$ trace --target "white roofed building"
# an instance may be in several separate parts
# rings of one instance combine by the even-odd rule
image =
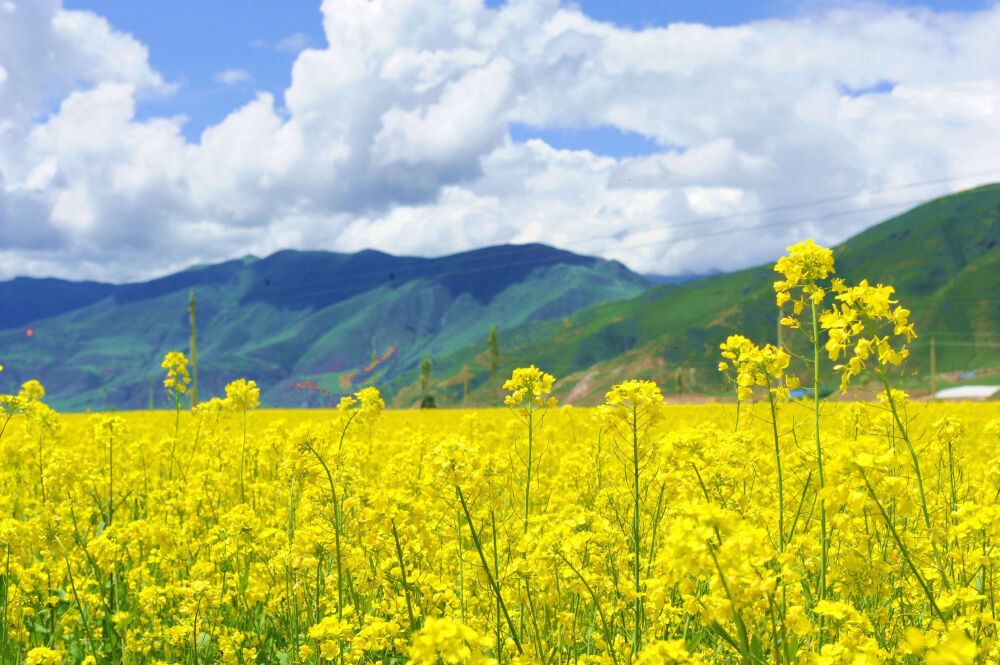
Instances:
[[[988,386],[990,385],[967,385],[944,389],[935,393],[934,398],[940,400],[950,400],[981,401],[993,399],[1000,397],[1000,385]]]

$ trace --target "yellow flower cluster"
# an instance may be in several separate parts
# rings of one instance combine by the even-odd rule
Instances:
[[[748,339],[740,335],[733,335],[720,345],[721,355],[725,360],[719,362],[719,371],[725,372],[730,369],[730,362],[735,370],[734,382],[737,387],[737,398],[742,401],[752,397],[754,386],[766,387],[774,396],[787,399],[789,395],[789,390],[799,387],[800,383],[798,377],[784,374],[789,365],[791,357],[785,350],[770,344],[758,348]]]
[[[260,391],[254,380],[248,380],[240,378],[230,383],[225,386],[226,398],[225,397],[226,404],[229,408],[238,411],[244,411],[256,408],[259,404]]]
[[[852,377],[859,375],[867,366],[873,356],[879,367],[890,365],[899,365],[910,355],[904,345],[917,337],[909,320],[910,311],[897,305],[897,301],[892,299],[894,288],[890,286],[870,286],[866,279],[857,286],[848,288],[841,285],[836,299],[842,302],[820,315],[820,324],[829,334],[825,346],[831,360],[837,361],[843,353],[847,362],[834,367],[842,372],[842,388],[846,388]]]
[[[629,380],[612,387],[605,397],[605,405],[600,409],[604,425],[609,427],[613,431],[628,437],[633,433],[643,433],[659,419],[663,412],[663,399],[660,389],[655,382],[642,380]]]
[[[380,395],[379,391],[374,387],[369,386],[361,389],[355,395],[360,410],[359,417],[363,423],[364,422],[377,418],[385,406],[384,402]]]
[[[555,398],[546,396],[550,394],[555,380],[553,376],[540,370],[533,365],[531,367],[515,369],[511,377],[503,385],[503,389],[511,393],[505,397],[505,404],[511,407],[532,404],[538,406],[552,406],[556,404]]]
[[[409,652],[409,659],[406,665],[438,665],[442,663],[449,665],[495,665],[496,659],[487,656],[486,652],[490,646],[490,641],[480,635],[473,629],[456,620],[447,618],[431,618],[420,631],[415,634]]]
[[[24,383],[18,394],[18,398],[24,403],[40,400],[45,396],[45,392],[44,388],[39,381],[33,379]]]
[[[37,647],[30,650],[25,661],[26,665],[61,665],[63,661],[63,656],[62,652],[45,647]]]
[[[161,364],[162,368],[167,370],[167,375],[162,384],[167,389],[168,401],[179,409],[182,400],[187,393],[189,384],[191,380],[188,369],[189,361],[182,351],[171,351],[166,354]]]
[[[774,282],[775,295],[778,308],[792,300],[793,314],[782,319],[782,324],[794,328],[799,327],[799,322],[795,317],[802,313],[807,301],[816,304],[821,303],[827,293],[817,282],[827,279],[830,274],[835,273],[833,255],[830,249],[816,245],[811,239],[807,240],[787,248],[788,255],[779,259],[776,264],[774,270],[782,274],[785,279]]]
[[[905,345],[917,336],[909,319],[910,311],[893,299],[894,287],[886,285],[872,285],[865,279],[855,286],[849,286],[840,278],[829,278],[835,271],[832,251],[817,245],[810,239],[787,248],[788,255],[779,259],[774,269],[786,278],[773,283],[779,308],[792,301],[792,313],[781,318],[780,325],[794,329],[802,329],[799,317],[808,304],[812,314],[812,329],[806,331],[806,336],[817,349],[821,346],[820,331],[826,333],[826,341],[821,344],[831,361],[845,359],[834,368],[841,373],[841,390],[846,392],[853,378],[860,375],[867,369],[874,369],[885,389],[889,389],[888,372],[891,367],[902,365],[910,354]],[[722,344],[723,357],[736,362],[745,351],[738,344],[754,345],[737,334]],[[741,389],[740,400],[750,396],[749,385],[765,385],[758,374],[738,369],[737,382]],[[834,293],[836,301],[828,308],[822,309],[828,293]],[[781,349],[774,349],[775,359],[786,352]],[[723,361],[718,368],[723,372],[729,367]],[[789,377],[796,386],[796,378]]]

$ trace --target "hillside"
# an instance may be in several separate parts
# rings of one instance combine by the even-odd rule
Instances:
[[[562,317],[603,302],[635,296],[649,286],[648,282],[618,263],[574,254],[541,245],[492,247],[435,259],[395,256],[373,251],[354,253],[283,251],[262,259],[252,257],[190,269],[147,282],[119,285],[21,278],[0,284],[0,312],[6,312],[0,342],[5,371],[0,377],[0,392],[12,390],[27,378],[38,378],[47,388],[51,405],[70,410],[91,407],[143,408],[149,404],[150,373],[154,373],[156,404],[162,404],[160,360],[169,349],[189,349],[188,294],[195,291],[197,304],[200,398],[221,394],[225,382],[245,375],[262,385],[262,402],[271,406],[321,406],[333,401],[336,394],[373,381],[381,385],[414,371],[426,352],[444,358],[485,340],[491,324],[506,327]]]
[[[740,332],[760,343],[777,341],[777,319],[772,286],[775,277],[771,263],[735,273],[711,276],[685,283],[657,285],[632,299],[598,305],[557,321],[529,322],[506,331],[502,339],[504,372],[530,361],[559,377],[557,396],[577,404],[599,404],[607,387],[626,378],[649,378],[658,381],[667,393],[677,392],[678,370],[685,392],[717,393],[725,389],[716,370],[718,345],[728,335]],[[927,388],[931,335],[936,339],[938,373],[1000,366],[1000,185],[994,184],[936,199],[875,226],[834,248],[838,275],[855,282],[863,278],[894,285],[901,301],[912,311],[919,337],[914,343],[910,369],[921,373],[907,385]],[[479,372],[470,382],[473,403],[495,403],[497,391],[483,369],[483,357],[470,349],[440,361],[442,375],[454,375],[463,366],[479,367]],[[456,387],[443,386],[453,402],[462,398]]]

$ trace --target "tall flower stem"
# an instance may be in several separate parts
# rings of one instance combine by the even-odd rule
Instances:
[[[329,483],[334,510],[334,516],[333,520],[334,526],[336,563],[337,571],[337,606],[338,618],[342,617],[343,611],[343,577],[342,560],[341,537],[341,520],[340,511],[335,484],[329,467],[316,450],[311,445],[307,448],[315,456],[324,470]]]
[[[829,545],[827,535],[825,501],[821,495],[825,486],[823,467],[823,456],[820,433],[819,421],[820,407],[820,353],[818,316],[816,303],[811,300],[813,356],[813,415],[817,461],[819,502],[820,506],[821,552],[817,602],[824,600],[826,596],[826,586],[828,563],[828,553]],[[823,616],[818,616],[818,627],[817,650],[823,646],[823,628],[824,620]]]
[[[639,478],[638,410],[636,404],[631,405],[632,417],[631,428],[632,432],[633,492],[633,530],[632,537],[634,588],[635,595],[634,604],[634,619],[633,654],[638,654],[641,648],[641,617],[642,613],[640,567],[640,501]]]
[[[504,602],[498,585],[491,572],[477,532],[473,523],[469,509],[463,493],[460,487],[456,486],[456,490],[458,494],[467,521],[470,527],[470,531],[490,586],[496,595],[498,602],[511,634],[511,637],[514,642],[519,654],[523,654],[523,650],[521,646],[515,629]]]
[[[916,451],[909,437],[907,429],[900,416],[895,397],[889,383],[887,369],[881,358],[876,356],[879,368],[879,372],[885,392],[887,402],[901,437],[906,445],[912,461],[919,494],[923,519],[939,571],[942,583],[946,588],[950,588],[950,586],[937,545],[934,540],[922,475]]]
[[[773,433],[777,480],[778,502],[779,554],[784,554],[785,546],[783,479],[780,446],[780,439],[778,428],[774,393],[769,388],[768,393]],[[787,640],[785,621],[787,610],[787,591],[786,584],[781,580],[780,632],[782,643],[782,648],[786,648]],[[780,579],[780,569],[781,563],[779,563],[779,581]],[[770,377],[767,381],[770,387]]]
[[[773,434],[777,480],[778,502],[779,542],[779,552],[783,554],[785,547],[784,510],[783,485],[783,474],[781,461],[780,444],[780,438],[778,430],[775,400],[775,395],[768,389],[768,394]],[[767,377],[768,384],[770,384],[770,377]]]
[[[934,594],[914,563],[908,550],[903,543],[890,517],[876,495],[873,487],[863,469],[861,473],[869,495],[876,505],[884,521],[904,560],[917,580],[928,599],[929,605],[936,616],[947,626],[947,620],[936,602]]]
[[[527,533],[530,501],[530,492],[532,465],[533,449],[533,402],[529,400],[527,408],[528,442],[528,448],[526,464],[525,498],[524,503],[524,532]]]
[[[418,628],[414,616],[412,607],[410,587],[407,579],[405,563],[396,525],[394,520],[391,520],[391,526],[396,550],[401,572],[401,579],[404,591],[411,633]]]
[[[241,503],[245,503],[244,469],[246,453],[246,410],[244,407],[242,414],[242,441],[240,465],[240,472],[239,476],[240,482],[240,491]]]

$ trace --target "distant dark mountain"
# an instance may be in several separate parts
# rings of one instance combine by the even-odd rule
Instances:
[[[251,257],[193,268],[149,281],[122,285],[22,278],[0,283],[0,353],[6,371],[0,374],[0,392],[13,390],[24,380],[37,377],[47,388],[50,404],[67,409],[99,408],[105,403],[122,409],[148,406],[151,371],[157,405],[162,403],[160,360],[167,351],[189,349],[188,293],[197,294],[200,397],[219,395],[226,382],[239,377],[254,378],[262,387],[265,406],[325,405],[337,395],[371,382],[384,386],[415,369],[426,352],[437,358],[484,345],[491,324],[503,329],[533,321],[559,320],[583,308],[637,295],[650,284],[617,262],[582,256],[538,244],[496,246],[434,259],[395,256],[371,250],[350,254],[316,251],[282,251],[264,258]],[[24,335],[30,325],[35,335]]]
[[[35,278],[19,277],[12,280],[0,282],[0,330],[24,326],[31,321],[51,317],[89,305],[111,295],[115,289],[114,285],[95,282],[76,282],[50,278]]]

